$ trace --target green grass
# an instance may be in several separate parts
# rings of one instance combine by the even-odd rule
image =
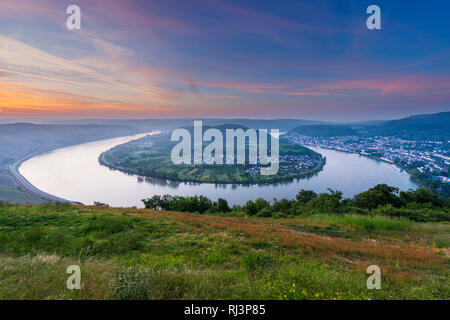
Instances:
[[[195,214],[172,213],[143,210],[45,204],[37,206],[0,205],[0,299],[449,299],[447,261],[445,257],[446,246],[436,251],[433,240],[437,233],[442,240],[449,234],[449,226],[444,224],[418,223],[382,217],[351,216],[347,217],[313,216],[303,219],[269,219],[211,216]],[[382,269],[382,290],[367,290],[366,285],[367,275],[364,269],[371,264],[378,264]],[[71,291],[66,288],[67,267],[73,264],[80,265],[82,272],[82,290]],[[350,238],[341,236],[354,230],[358,236]],[[327,235],[330,225],[334,225],[335,235]],[[367,239],[376,239],[376,245]]]
[[[9,176],[0,172],[0,201],[9,202],[35,204],[43,203],[47,201],[36,196],[34,196],[15,187],[12,183]]]
[[[410,231],[414,223],[407,219],[397,219],[380,216],[347,215],[343,216],[321,215],[317,215],[315,216],[311,216],[310,221],[316,221],[325,222],[331,224],[339,225],[343,225],[365,231]]]
[[[108,257],[138,251],[145,247],[148,240],[157,237],[163,236],[163,232],[157,230],[153,221],[146,220],[139,218],[130,218],[125,214],[115,215],[105,212],[98,214],[86,214],[74,207],[44,205],[40,207],[11,207],[11,212],[3,212],[0,216],[0,251],[7,254],[22,255],[37,252],[49,252],[64,256],[101,256]],[[164,231],[165,236],[170,235],[170,229]]]

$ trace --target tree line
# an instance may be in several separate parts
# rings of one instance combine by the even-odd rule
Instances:
[[[220,198],[215,202],[204,196],[187,196],[155,195],[150,198],[142,200],[146,208],[150,209],[174,211],[232,215],[284,218],[312,214],[335,214],[339,215],[352,214],[374,215],[378,214],[393,217],[404,217],[416,221],[450,221],[450,200],[423,187],[416,190],[401,191],[397,188],[384,184],[380,184],[351,198],[344,198],[342,191],[328,189],[328,192],[318,194],[310,190],[300,190],[295,199],[290,200],[286,199],[279,200],[275,198],[270,202],[260,197],[254,201],[250,200],[244,205],[235,205],[230,207],[226,199]]]

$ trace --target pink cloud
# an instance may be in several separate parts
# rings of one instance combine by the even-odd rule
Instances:
[[[285,85],[279,84],[252,83],[248,82],[219,82],[201,81],[196,83],[198,86],[227,89],[233,90],[250,93],[269,93],[276,89],[282,89],[286,87]]]
[[[107,19],[110,24],[119,24],[124,27],[132,27],[134,32],[149,34],[155,30],[182,33],[190,31],[191,27],[179,20],[159,15],[154,11],[148,10],[144,13],[139,6],[140,1],[126,0],[113,0],[115,1],[103,0],[90,1],[84,0],[79,0],[75,3],[81,8],[82,18],[86,25],[92,28],[99,22],[103,24]],[[45,17],[55,22],[60,23],[65,20],[67,15],[65,11],[67,6],[72,3],[64,3],[48,0],[17,0],[13,1],[4,1],[0,2],[0,14],[5,14],[17,16],[33,17],[38,16]],[[130,34],[128,31],[122,31],[118,32]],[[157,2],[151,3],[156,6]]]
[[[148,2],[155,6],[155,10],[146,10],[145,13],[139,8],[139,2],[127,0],[117,0],[113,1],[105,0],[99,0],[94,2],[90,0],[87,6],[91,7],[99,15],[107,16],[116,21],[127,26],[132,25],[139,28],[133,28],[137,30],[141,27],[148,33],[152,29],[158,29],[171,32],[187,32],[191,27],[182,22],[182,21],[162,16],[157,14],[157,2]]]
[[[304,92],[286,92],[282,94],[286,95],[301,96],[315,96],[319,97],[323,96],[327,96],[331,95],[331,94],[327,92],[309,91],[306,91]]]
[[[319,85],[317,88],[323,90],[376,90],[383,95],[395,94],[416,96],[414,95],[424,94],[423,90],[429,90],[439,92],[448,92],[450,89],[450,77],[413,76],[408,77],[394,78],[357,79],[340,81],[332,83]]]
[[[38,1],[32,0],[17,0],[13,1],[4,1],[0,2],[0,12],[6,14],[22,15],[31,16],[38,16],[55,17],[60,11],[56,8],[55,3],[47,0],[42,0]],[[61,13],[65,15],[65,12]]]

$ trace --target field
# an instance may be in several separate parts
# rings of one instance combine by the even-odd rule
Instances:
[[[385,217],[316,215],[291,219],[232,217],[139,209],[127,209],[49,204],[26,206],[2,204],[0,208],[0,299],[332,299],[449,299],[448,259],[450,240],[450,226],[446,223],[423,223]],[[68,290],[66,286],[68,265],[80,265],[82,273],[82,290]],[[370,265],[379,265],[382,273],[381,290],[368,290],[366,268]]]

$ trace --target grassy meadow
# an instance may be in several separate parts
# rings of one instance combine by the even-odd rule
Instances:
[[[28,206],[1,204],[0,209],[0,299],[332,299],[449,299],[448,259],[450,239],[449,224],[445,222],[420,223],[404,219],[353,215],[345,216],[319,215],[282,219],[247,217],[231,217],[140,209],[128,209],[50,204]],[[68,290],[66,268],[73,264],[81,266],[82,290]],[[368,290],[366,268],[374,264],[380,266],[382,274],[381,290]]]

